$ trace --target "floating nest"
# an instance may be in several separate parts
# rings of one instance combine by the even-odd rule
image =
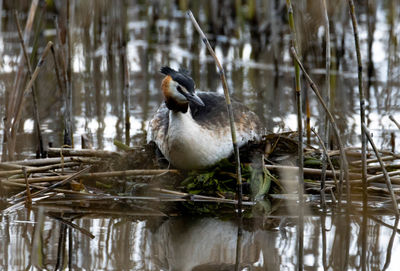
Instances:
[[[2,198],[9,206],[3,213],[11,212],[28,205],[34,207],[43,204],[54,207],[56,202],[58,210],[84,212],[86,207],[91,206],[91,212],[103,214],[116,214],[120,213],[144,216],[152,215],[161,216],[168,215],[172,210],[158,207],[179,203],[186,207],[205,202],[236,208],[237,200],[236,168],[231,157],[208,169],[195,171],[184,171],[171,168],[163,158],[156,154],[156,147],[150,144],[131,148],[115,141],[119,151],[115,152],[89,149],[48,148],[49,158],[7,162],[0,163],[0,171]],[[298,169],[296,164],[298,145],[296,133],[266,134],[261,143],[251,142],[240,149],[243,186],[243,206],[251,206],[269,199],[290,199],[293,192],[297,191],[297,183]],[[349,179],[340,181],[339,158],[339,151],[329,151],[330,163],[326,170],[322,170],[322,151],[308,146],[304,149],[305,157],[304,161],[305,191],[308,195],[321,194],[321,177],[324,171],[326,178],[324,191],[329,202],[336,203],[339,196],[340,185],[351,184],[353,197],[360,197],[362,191],[360,149],[348,148],[346,152],[351,161]],[[389,192],[384,185],[384,177],[375,157],[369,154],[368,179],[368,191],[371,197],[388,199]],[[400,163],[396,163],[400,156],[386,151],[381,151],[383,158],[387,163],[395,193],[400,192],[400,178],[394,176],[399,174]],[[212,212],[212,208],[206,208],[201,212]],[[174,212],[179,212],[179,208],[172,208]]]

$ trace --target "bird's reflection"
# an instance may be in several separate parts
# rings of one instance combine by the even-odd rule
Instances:
[[[153,231],[149,229],[151,238],[146,239],[147,247],[151,248],[149,252],[151,256],[157,255],[160,269],[175,270],[235,270],[235,266],[241,269],[247,266],[256,268],[265,266],[269,261],[270,270],[279,270],[279,265],[276,258],[271,255],[279,255],[276,245],[280,235],[278,231],[266,231],[261,229],[252,231],[239,228],[241,224],[234,221],[226,221],[215,218],[200,218],[196,219],[178,218],[174,218],[166,221]]]

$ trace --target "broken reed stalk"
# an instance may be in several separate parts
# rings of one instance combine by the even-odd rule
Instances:
[[[33,111],[35,122],[35,128],[37,133],[38,139],[38,149],[37,151],[39,155],[38,156],[45,159],[46,155],[44,150],[42,134],[40,127],[40,119],[38,109],[38,105],[36,91],[33,85],[32,86],[31,90],[33,102]],[[23,53],[28,70],[29,78],[30,80],[32,77],[32,69],[26,48],[21,29],[17,11],[14,12],[14,17],[16,22],[18,33]]]
[[[13,127],[15,128],[16,123],[20,120],[19,119],[23,106],[25,100],[24,98],[29,92],[31,90],[34,83],[38,75],[46,57],[53,43],[49,41],[46,46],[43,52],[33,73],[31,78],[27,84],[24,89],[23,94],[22,100],[20,105],[17,109],[14,120],[13,121]]]
[[[325,35],[325,41],[326,43],[325,48],[326,52],[325,57],[325,72],[326,70],[325,79],[325,85],[326,89],[325,94],[325,101],[329,109],[330,106],[330,73],[331,57],[330,34],[329,19],[327,11],[326,0],[321,0],[322,4],[324,21]],[[324,195],[325,191],[325,187],[327,163],[328,159],[331,167],[331,163],[330,158],[327,154],[328,143],[330,135],[329,134],[329,123],[327,114],[325,112],[324,116],[323,131],[323,138],[322,143],[325,150],[323,153],[322,162],[322,166],[321,187],[321,191]],[[319,135],[317,134],[318,139],[320,139]],[[335,178],[335,185],[337,183]],[[338,188],[336,185],[336,189]]]
[[[399,158],[395,156],[397,155],[388,155],[390,156],[385,156],[381,157],[381,160],[384,161],[393,161]],[[350,163],[353,166],[360,166],[362,164],[362,160],[358,160]],[[366,159],[367,164],[378,162],[378,159],[376,158]],[[369,167],[368,168],[369,170]]]
[[[72,129],[71,120],[72,118],[70,114],[70,105],[69,101],[72,101],[72,97],[70,100],[70,93],[73,94],[69,90],[69,85],[68,72],[65,48],[66,47],[65,42],[65,38],[62,34],[58,21],[58,17],[55,17],[54,22],[56,30],[58,43],[60,47],[58,51],[60,55],[60,59],[61,63],[60,64],[63,81],[62,87],[60,86],[62,93],[62,102],[64,106],[63,116],[64,126],[64,133],[63,144],[70,146],[72,145]],[[68,2],[67,4],[68,8],[69,6]],[[72,102],[71,105],[72,107]]]
[[[229,119],[230,125],[231,134],[236,165],[236,169],[238,189],[238,203],[239,215],[241,215],[242,195],[242,181],[240,159],[239,152],[236,133],[233,111],[229,92],[224,70],[223,67],[217,57],[207,38],[199,25],[191,11],[189,10],[187,13],[193,24],[200,36],[203,42],[206,46],[209,52],[212,56],[217,66],[222,83],[226,102]]]
[[[64,156],[76,156],[95,157],[99,157],[104,158],[116,156],[119,157],[123,155],[121,152],[108,151],[102,150],[82,149],[57,148],[49,148],[48,150],[49,156],[55,156],[59,157]]]
[[[25,87],[22,93],[21,100],[17,107],[15,113],[14,111],[13,120],[11,126],[11,136],[8,140],[7,149],[8,147],[8,153],[10,158],[13,158],[15,148],[16,140],[16,136],[18,128],[18,124],[20,120],[20,117],[22,110],[24,107],[25,98],[29,93],[38,75],[46,57],[52,45],[52,41],[49,41],[45,48],[33,73],[31,78]]]
[[[58,51],[60,55],[60,59],[61,61],[60,66],[62,70],[61,74],[62,74],[63,83],[61,88],[63,95],[64,99],[65,98],[64,96],[66,92],[67,84],[67,80],[65,54],[63,49],[62,49],[64,45],[61,31],[59,26],[58,17],[55,17],[54,19],[55,29],[56,27],[57,39],[58,43],[61,49],[58,50]]]
[[[362,159],[362,179],[364,183],[363,190],[363,201],[366,206],[367,203],[367,181],[366,183],[367,175],[367,165],[366,161],[367,145],[365,129],[365,97],[363,87],[363,80],[362,76],[363,70],[360,46],[357,21],[355,13],[355,8],[353,0],[348,0],[354,35],[355,46],[357,58],[358,72],[358,86],[359,90],[360,110],[361,132],[361,141],[362,145],[361,149]]]
[[[57,56],[54,46],[55,45],[51,46],[51,51],[53,58],[54,65],[55,67],[55,71],[57,82],[58,85],[61,93],[64,93],[63,88],[63,86],[60,77],[59,69],[58,65]]]
[[[278,165],[265,165],[265,168],[272,171],[280,170],[282,171],[293,170],[297,170],[298,172],[298,167],[294,166]],[[306,175],[310,175],[314,176],[321,175],[322,171],[321,169],[311,168],[304,168],[304,174]],[[333,177],[334,173],[338,178],[338,175],[340,175],[340,173],[332,170],[327,170],[326,172],[327,176],[332,177]],[[349,173],[350,180],[351,179],[357,179],[361,178],[361,174],[355,173]]]
[[[0,172],[1,173],[5,172],[3,171],[2,170],[21,170],[23,166],[21,165],[11,163],[7,162],[1,162],[0,165],[0,169],[2,169]],[[29,169],[33,167],[28,167]]]
[[[336,173],[332,162],[329,156],[326,148],[324,142],[317,132],[316,132],[314,128],[311,128],[311,130],[316,136],[320,145],[323,150],[323,154],[329,165],[333,173],[333,177],[336,188],[337,189],[338,189],[338,185],[336,177]],[[322,181],[323,180],[325,182],[327,168],[320,170],[322,171],[321,178],[321,183]],[[325,184],[323,185],[321,184],[321,189],[325,189]],[[325,197],[325,195],[323,192],[323,196],[321,193],[321,197]]]
[[[94,195],[92,194],[81,191],[77,191],[65,189],[56,188],[52,191],[59,193],[69,194],[86,195]],[[26,188],[26,184],[21,183],[17,183],[7,180],[2,179],[4,180],[0,180],[1,183],[7,186]],[[30,188],[38,189],[39,190],[43,190],[47,188],[46,186],[33,184],[34,183],[29,183],[29,178],[28,181]],[[11,197],[6,201],[11,202],[15,202],[15,201],[19,202],[19,197],[16,197],[18,194]],[[21,194],[25,194],[27,190],[23,190]]]
[[[374,181],[380,180],[380,179],[385,177],[385,174],[381,173],[383,174],[380,174],[368,177],[367,180],[367,182],[368,184]],[[389,176],[393,176],[400,175],[400,171],[398,169],[397,171],[393,171],[387,172],[388,177]],[[393,183],[396,183],[392,181],[394,180],[392,180],[390,181]],[[379,167],[381,168],[380,164]]]
[[[26,59],[22,57],[23,52],[21,50],[21,55],[18,70],[14,83],[13,90],[10,94],[10,98],[7,109],[6,114],[7,112],[6,119],[6,127],[11,127],[11,123],[15,110],[17,104],[19,99],[21,99],[21,89],[20,85],[22,81],[23,62]],[[27,43],[32,29],[33,23],[38,5],[40,0],[34,0],[31,5],[25,27],[24,32],[24,36],[23,38],[26,44]]]
[[[82,178],[99,178],[118,177],[141,176],[155,176],[167,173],[179,174],[179,170],[165,169],[155,169],[153,170],[131,170],[121,171],[101,172],[87,173],[79,175]],[[45,182],[62,181],[74,175],[62,175],[60,176],[48,176],[42,177],[28,178],[28,182],[31,183]],[[22,179],[9,179],[7,180],[16,183],[22,183],[26,180]]]
[[[345,149],[340,136],[339,130],[337,127],[336,122],[334,118],[323,99],[318,88],[309,75],[305,69],[297,55],[295,50],[292,46],[291,51],[294,58],[299,65],[303,73],[311,88],[314,92],[318,99],[318,100],[323,107],[328,116],[334,133],[339,146],[339,150],[341,158],[343,162],[344,173],[347,185],[346,184],[347,189],[347,193],[350,194],[350,189],[349,174],[348,163],[345,151]],[[339,185],[339,205],[341,201],[342,189],[342,178]],[[348,194],[347,199],[348,201],[351,200]]]
[[[394,193],[390,178],[384,165],[378,150],[372,138],[368,129],[365,125],[366,124],[362,123],[363,129],[364,132],[373,149],[378,160],[382,170],[385,177],[385,181],[391,197],[393,206],[396,216],[400,215],[397,203],[396,197]],[[367,183],[367,181],[363,179],[363,183]]]
[[[78,157],[74,156],[76,157],[59,157],[40,159],[33,159],[14,161],[6,163],[0,163],[0,165],[4,165],[9,166],[9,165],[14,166],[21,168],[23,166],[28,166],[32,167],[37,166],[51,165],[55,163],[77,162],[83,163],[94,164],[101,161],[99,160],[101,159],[90,157]]]
[[[165,213],[159,212],[153,212],[145,210],[134,211],[130,211],[122,210],[124,211],[115,210],[99,209],[80,207],[63,206],[59,205],[55,206],[47,205],[45,207],[47,211],[53,211],[59,213],[59,212],[79,214],[80,215],[88,214],[92,217],[96,215],[105,216],[125,216],[123,217],[132,216],[137,216],[141,217],[146,216],[153,216],[166,217]],[[41,205],[44,206],[43,202]]]
[[[4,131],[3,142],[4,144],[2,156],[3,160],[14,160],[15,138],[15,133],[13,133],[12,128],[18,106],[23,98],[22,89],[21,87],[24,67],[23,67],[25,59],[22,55],[24,55],[21,48],[21,56],[19,59],[19,63],[12,90],[9,94],[8,100],[6,103],[6,107],[4,121]],[[37,0],[33,0],[31,4],[29,11],[28,16],[25,27],[24,34],[24,39],[25,43],[28,42],[39,1]]]
[[[36,192],[31,195],[32,197],[41,195],[42,194],[50,191],[57,187],[65,184],[72,181],[73,180],[88,172],[91,168],[93,166],[89,166],[69,176],[63,180],[51,185],[52,186],[47,187],[47,188]]]
[[[7,209],[2,210],[2,215],[7,215],[13,213],[14,213],[19,210],[23,208],[24,206],[24,202],[20,200],[16,203],[6,208]],[[32,199],[33,204],[34,203],[41,200],[48,198],[49,198],[55,195],[55,193],[50,193],[43,196],[35,198]]]
[[[303,136],[303,124],[301,92],[300,71],[299,64],[293,60],[295,69],[295,90],[297,106],[297,113],[298,135],[298,165],[299,169],[298,174],[298,194],[300,207],[299,209],[298,232],[299,236],[298,243],[298,270],[303,270],[304,266],[304,171]],[[294,50],[298,50],[298,46],[297,42],[295,25],[293,12],[293,8],[290,0],[286,0],[286,4],[287,8],[289,24],[290,29],[292,38],[291,39],[291,46]]]
[[[22,167],[21,169],[4,171],[0,171],[0,177],[6,176],[10,176],[14,175],[23,174],[23,169],[27,173],[36,173],[45,172],[49,170],[53,170],[55,169],[73,167],[81,165],[81,163],[77,162],[68,162],[66,163],[62,163],[45,166],[41,167],[34,168],[28,167],[30,168]]]

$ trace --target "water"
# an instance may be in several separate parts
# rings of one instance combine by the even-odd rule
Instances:
[[[234,270],[236,264],[240,265],[240,270],[295,270],[298,261],[297,232],[297,218],[282,210],[278,216],[269,216],[245,219],[241,229],[243,234],[238,238],[238,225],[235,219],[212,217],[181,216],[177,217],[138,217],[126,215],[110,216],[105,217],[94,212],[89,216],[75,218],[71,221],[78,226],[89,231],[94,235],[93,239],[75,229],[63,230],[60,222],[45,214],[46,208],[40,208],[27,219],[27,214],[24,210],[2,218],[0,224],[1,258],[0,265],[2,270],[12,270],[21,269],[32,270],[34,266],[52,270],[56,266],[62,233],[66,234],[64,263],[73,270]],[[304,270],[361,270],[363,265],[369,270],[397,270],[400,263],[396,256],[400,248],[398,229],[393,231],[393,225],[399,226],[392,216],[386,215],[363,216],[361,213],[347,217],[343,214],[315,212],[306,215],[304,226]]]
[[[125,141],[121,49],[126,39],[130,81],[130,99],[131,145],[142,144],[149,119],[162,100],[159,88],[162,77],[159,72],[161,65],[189,68],[199,90],[223,92],[214,63],[185,14],[187,8],[191,9],[209,38],[225,69],[230,89],[235,98],[242,101],[258,114],[269,132],[293,131],[297,129],[293,88],[293,67],[289,52],[290,37],[286,19],[285,0],[248,1],[239,5],[232,1],[210,1],[71,1],[71,17],[73,109],[74,147],[81,148],[81,135],[86,134],[93,142],[93,148],[115,150],[113,139]],[[243,236],[238,238],[238,224],[232,211],[227,217],[184,215],[176,217],[158,218],[117,213],[93,214],[74,218],[72,222],[92,233],[95,238],[91,239],[77,230],[68,230],[64,263],[73,270],[233,270],[239,261],[242,270],[294,270],[298,262],[297,214],[284,204],[268,215],[259,213],[243,222]],[[395,256],[399,251],[399,235],[383,223],[394,226],[393,216],[372,210],[368,216],[353,212],[347,217],[339,211],[324,212],[313,204],[306,216],[304,227],[304,270],[383,270],[397,270],[400,264]],[[356,1],[363,61],[368,124],[380,149],[392,149],[391,134],[397,139],[400,132],[388,118],[390,114],[400,121],[398,89],[399,53],[393,38],[399,35],[399,5],[395,0],[375,1]],[[62,223],[47,215],[54,209],[35,209],[28,219],[26,211],[22,210],[0,217],[0,270],[33,269],[33,265],[53,270],[56,265]],[[346,2],[327,1],[331,24],[332,68],[331,86],[333,103],[331,107],[347,146],[359,146],[359,108],[357,82],[357,70],[352,31]],[[0,1],[0,118],[4,118],[9,105],[7,98],[13,89],[20,57],[20,49],[13,11],[18,10],[21,22],[24,26],[30,1]],[[294,8],[301,54],[306,67],[321,90],[325,89],[325,48],[322,10],[316,2],[298,1]],[[38,91],[39,112],[45,143],[61,146],[63,142],[63,113],[65,108],[54,72],[54,62],[49,55],[35,83]],[[47,41],[52,40],[61,49],[56,37],[54,14],[65,23],[65,1],[48,1],[49,7],[39,6],[33,26],[34,34],[28,43],[28,50],[35,65]],[[35,151],[34,124],[29,96],[23,111],[15,152],[16,159],[31,157]],[[312,126],[321,129],[324,116],[312,92],[308,89]],[[0,122],[0,141],[4,136],[4,123]],[[395,140],[394,147],[399,150],[399,140]],[[372,73],[367,70],[368,65],[374,68]],[[321,223],[328,230],[322,231]]]

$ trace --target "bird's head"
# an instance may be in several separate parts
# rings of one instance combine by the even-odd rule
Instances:
[[[166,105],[171,110],[186,113],[188,109],[189,103],[192,103],[199,106],[204,106],[203,102],[195,93],[194,83],[193,79],[189,76],[187,71],[181,69],[177,71],[167,66],[161,67],[161,73],[165,75],[165,77],[162,82],[161,87]]]

